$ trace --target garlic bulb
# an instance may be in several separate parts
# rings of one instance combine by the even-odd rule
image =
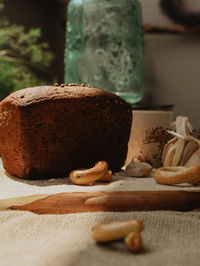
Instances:
[[[178,165],[185,166],[200,165],[200,141],[192,136],[191,137],[192,128],[191,124],[188,121],[188,117],[182,116],[177,116],[175,124],[176,128],[176,132],[171,131],[167,131],[175,137],[169,141],[165,146],[163,152],[162,158],[163,166],[180,166]]]

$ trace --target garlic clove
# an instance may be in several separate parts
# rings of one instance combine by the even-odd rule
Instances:
[[[188,161],[186,162],[184,166],[190,166],[195,165],[200,166],[200,148],[198,148],[190,157]]]
[[[180,165],[180,164],[182,157],[185,145],[185,141],[186,142],[184,139],[180,139],[180,138],[176,141],[175,146],[175,151],[172,161],[172,165],[170,166],[176,166]]]
[[[152,171],[152,166],[149,164],[145,162],[136,162],[133,160],[126,166],[126,170],[125,170],[128,176],[135,177],[145,177],[150,175]]]
[[[163,152],[162,159],[163,166],[171,166],[172,164],[173,159],[175,152],[176,147],[175,144],[178,138],[176,137],[172,139],[165,145]]]
[[[182,166],[186,164],[186,163],[190,158],[195,151],[199,148],[199,144],[193,140],[189,140],[186,144],[184,149],[182,159],[180,165]]]

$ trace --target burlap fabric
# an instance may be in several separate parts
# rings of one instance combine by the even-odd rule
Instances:
[[[0,265],[5,266],[44,266],[48,265],[57,266],[64,266],[68,265],[79,266],[100,266],[104,265],[115,266],[129,265],[168,266],[180,265],[191,266],[200,265],[199,259],[200,251],[200,213],[196,211],[186,213],[157,211],[152,212],[106,213],[102,212],[61,215],[38,215],[27,212],[3,211],[0,214]],[[96,244],[91,237],[91,229],[95,224],[103,221],[131,219],[136,217],[142,219],[145,228],[142,234],[144,245],[144,251],[140,254],[136,255],[129,252],[122,241],[115,242],[107,244]]]

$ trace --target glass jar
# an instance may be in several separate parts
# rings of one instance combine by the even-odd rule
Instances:
[[[141,14],[141,7],[138,0],[71,0],[68,6],[68,17],[66,43],[65,62],[66,69],[65,72],[65,82],[90,85],[110,91],[120,96],[131,104],[140,101],[143,95],[143,38]]]

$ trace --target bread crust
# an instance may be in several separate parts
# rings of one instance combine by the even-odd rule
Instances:
[[[90,168],[98,161],[104,160],[108,162],[111,170],[115,172],[120,170],[126,158],[127,151],[132,119],[132,114],[130,106],[118,96],[100,89],[78,86],[44,86],[24,89],[13,93],[3,100],[0,105],[0,149],[4,167],[9,174],[23,178],[36,179],[67,176],[71,170],[82,168]]]

